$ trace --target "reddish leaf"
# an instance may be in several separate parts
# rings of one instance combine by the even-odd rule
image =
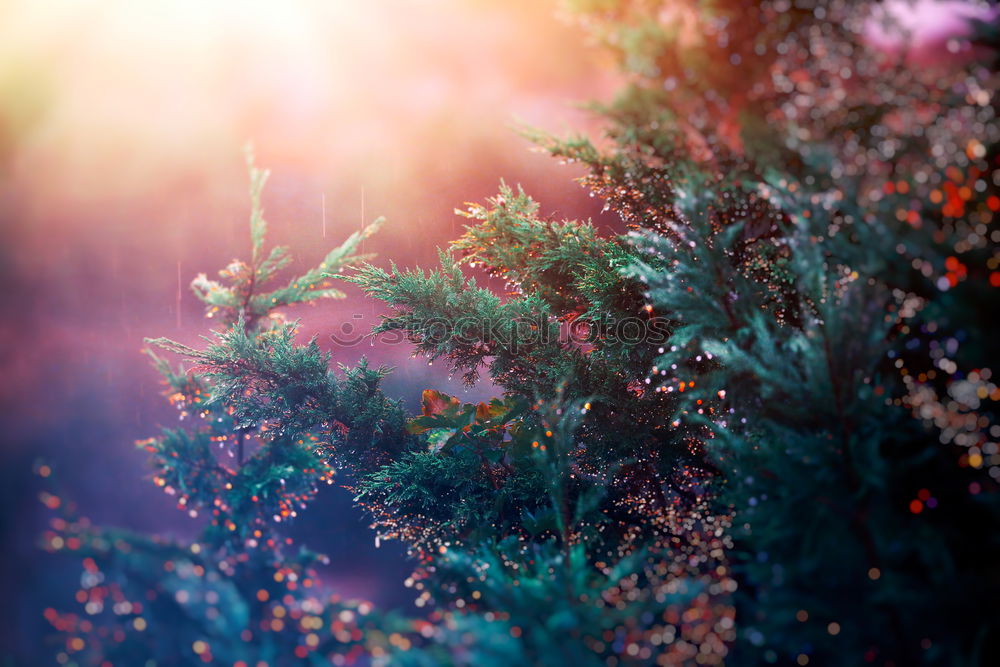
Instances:
[[[446,409],[458,407],[460,403],[458,399],[434,390],[423,390],[422,397],[422,415],[429,416],[444,412]]]

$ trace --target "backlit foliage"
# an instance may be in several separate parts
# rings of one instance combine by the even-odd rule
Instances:
[[[250,652],[267,663],[388,661],[398,664],[675,664],[968,665],[997,662],[1000,465],[993,344],[1000,274],[997,30],[985,8],[963,10],[960,31],[938,46],[899,30],[900,2],[576,0],[573,13],[619,60],[629,84],[613,102],[593,107],[607,127],[602,138],[532,136],[546,152],[587,168],[582,183],[629,227],[625,235],[605,238],[588,221],[551,221],[523,190],[502,185],[497,196],[459,212],[471,223],[433,269],[380,268],[351,255],[365,231],[329,255],[320,267],[269,293],[258,287],[286,264],[284,250],[264,255],[259,172],[253,171],[252,260],[233,263],[216,283],[199,276],[193,287],[224,325],[204,350],[154,341],[196,363],[184,374],[156,358],[174,403],[200,426],[140,443],[152,453],[156,480],[187,511],[212,516],[203,541],[185,548],[64,522],[48,541],[89,555],[82,604],[118,598],[129,632],[52,614],[68,641],[63,662],[85,655],[123,655],[229,664]],[[401,539],[412,557],[418,620],[404,621],[308,596],[309,554],[291,559],[278,531],[337,472],[370,518],[378,540]],[[401,332],[419,354],[474,384],[487,375],[501,395],[475,405],[427,388],[419,415],[410,418],[378,388],[387,370],[360,365],[334,374],[315,341],[302,345],[272,308],[338,294],[325,279],[347,279],[389,307],[376,332]],[[179,610],[195,600],[198,611],[159,626],[129,589],[140,584]],[[481,271],[508,284],[503,293],[482,287],[468,273]],[[895,47],[884,46],[879,31],[899,36]]]

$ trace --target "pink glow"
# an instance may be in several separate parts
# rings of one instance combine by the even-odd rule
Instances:
[[[965,39],[972,34],[971,20],[977,20],[987,22],[996,20],[1000,14],[999,9],[961,0],[887,0],[884,4],[874,6],[871,15],[865,23],[863,36],[871,46],[891,56],[904,54],[907,62],[914,65],[935,65],[966,61],[972,53],[972,47]]]

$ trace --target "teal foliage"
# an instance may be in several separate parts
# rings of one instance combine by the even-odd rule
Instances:
[[[251,168],[251,261],[231,263],[218,281],[196,278],[195,292],[224,324],[202,349],[153,340],[196,364],[182,373],[154,355],[175,404],[202,421],[196,429],[171,430],[148,442],[157,482],[212,519],[197,550],[165,546],[174,565],[198,562],[231,605],[225,628],[271,620],[280,582],[307,578],[310,554],[285,557],[275,530],[339,472],[380,539],[400,539],[416,562],[410,585],[425,619],[356,614],[358,632],[331,629],[344,608],[282,589],[290,607],[320,618],[323,634],[304,650],[309,660],[350,659],[399,664],[672,664],[971,665],[997,662],[1000,465],[993,337],[1000,260],[993,223],[1000,181],[995,56],[971,51],[972,60],[925,72],[885,58],[864,41],[862,25],[873,4],[709,0],[687,4],[583,0],[568,3],[593,34],[616,54],[629,82],[614,102],[591,106],[606,128],[601,139],[526,132],[553,157],[585,166],[584,184],[629,226],[624,236],[603,237],[589,221],[553,220],[521,189],[501,184],[498,195],[458,213],[471,222],[433,270],[377,267],[354,253],[369,227],[283,289],[258,291],[289,262],[283,248],[265,252],[260,193],[267,174]],[[328,279],[353,282],[390,309],[373,333],[400,332],[429,362],[440,361],[469,385],[488,377],[501,396],[475,405],[425,389],[420,415],[410,417],[379,388],[389,369],[360,366],[335,372],[314,339],[302,345],[274,307],[339,295]],[[302,633],[282,623],[245,641],[283,665],[302,652]],[[221,633],[197,612],[176,626],[187,633]],[[129,550],[104,548],[98,567],[116,573]],[[508,284],[500,293],[466,275],[479,270]],[[215,638],[211,650],[234,657],[239,649]],[[249,582],[268,580],[264,606]],[[985,47],[993,33],[978,26]],[[217,455],[216,442],[237,464]]]
[[[937,76],[884,67],[850,27],[856,10],[824,4],[825,22],[794,7],[782,12],[776,3],[701,3],[687,16],[711,34],[710,20],[739,18],[730,45],[707,46],[698,54],[676,49],[685,36],[642,26],[657,19],[642,2],[582,7],[588,19],[606,21],[599,34],[617,49],[635,81],[613,104],[599,109],[610,125],[606,150],[583,138],[538,137],[555,156],[584,163],[590,171],[583,181],[633,225],[632,242],[642,257],[625,269],[625,276],[642,281],[648,302],[674,324],[669,343],[655,362],[662,386],[676,394],[687,388],[675,410],[678,421],[711,429],[705,450],[721,471],[716,502],[735,511],[731,562],[741,586],[736,601],[741,636],[732,658],[739,664],[813,662],[820,664],[987,664],[996,658],[997,614],[986,601],[996,581],[998,506],[994,471],[984,475],[980,446],[995,451],[995,408],[961,391],[978,385],[980,398],[992,391],[979,372],[996,361],[986,342],[993,334],[996,293],[983,288],[996,256],[995,235],[969,233],[968,217],[984,215],[987,195],[996,193],[996,117],[988,110],[983,126],[957,121],[969,111],[967,90],[997,79],[986,63],[955,69],[946,85]],[[784,58],[805,43],[851,57],[821,60]],[[967,204],[940,194],[955,191],[965,177],[981,179]],[[978,158],[933,146],[946,135],[952,146],[982,145]],[[933,98],[938,119],[913,118],[908,109]],[[720,49],[729,63],[710,71],[701,57]],[[759,69],[792,62],[802,69],[758,77]],[[826,75],[844,67],[854,76],[851,87]],[[672,66],[678,56],[690,59],[682,70]],[[758,24],[754,38],[737,37]]]
[[[266,251],[261,193],[268,174],[251,163],[251,261],[234,260],[220,275],[223,283],[197,276],[191,287],[220,324],[203,351],[161,338],[147,341],[153,346],[186,356],[195,365],[176,369],[151,350],[146,350],[165,382],[167,396],[192,426],[162,430],[162,434],[136,443],[150,454],[154,483],[177,500],[179,509],[207,519],[197,542],[182,544],[109,528],[96,528],[72,514],[58,520],[48,545],[55,550],[70,550],[86,559],[81,592],[87,617],[53,612],[49,620],[66,636],[69,652],[59,659],[76,664],[257,664],[259,660],[271,665],[320,664],[385,654],[391,633],[413,633],[413,623],[390,615],[373,615],[369,603],[344,602],[319,588],[314,567],[327,559],[303,548],[289,554],[292,542],[278,531],[314,499],[320,485],[333,484],[336,473],[366,470],[413,445],[400,404],[383,396],[379,386],[388,369],[360,365],[334,373],[314,340],[303,346],[295,342],[296,325],[287,323],[277,308],[342,295],[327,282],[353,262],[366,259],[354,251],[377,225],[354,234],[320,263],[282,288],[263,291],[292,260],[284,247]]]

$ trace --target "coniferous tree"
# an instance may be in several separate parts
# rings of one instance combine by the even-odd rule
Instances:
[[[369,603],[342,602],[321,588],[313,567],[325,557],[294,545],[279,529],[313,500],[320,485],[333,484],[335,473],[319,435],[303,429],[268,429],[266,422],[224,399],[227,393],[255,391],[240,380],[224,385],[205,368],[173,369],[166,360],[147,349],[181,418],[194,423],[136,443],[150,454],[154,484],[176,499],[179,510],[209,519],[198,540],[189,544],[91,525],[86,519],[67,514],[56,518],[44,541],[50,549],[71,551],[83,557],[84,571],[77,596],[83,613],[45,612],[64,640],[57,658],[61,664],[130,665],[280,665],[345,663],[380,651],[396,627],[409,632],[413,627],[387,616],[374,620]],[[233,260],[214,281],[201,274],[192,283],[193,292],[206,304],[206,315],[220,323],[209,350],[224,350],[257,362],[268,351],[275,365],[255,367],[266,378],[282,378],[271,394],[270,410],[280,410],[283,403],[297,402],[300,419],[311,420],[307,407],[322,399],[343,432],[368,433],[368,440],[352,435],[338,444],[367,453],[355,459],[361,467],[369,464],[365,456],[383,442],[378,433],[401,434],[386,445],[387,451],[412,445],[402,428],[405,416],[397,403],[382,396],[378,386],[386,370],[369,368],[365,362],[334,377],[314,340],[305,346],[294,344],[295,323],[287,323],[278,308],[343,296],[330,282],[345,266],[364,258],[354,253],[364,239],[378,229],[379,221],[355,233],[316,267],[278,287],[268,288],[292,260],[286,247],[265,248],[266,225],[260,198],[269,173],[254,167],[248,151],[251,187],[251,260]],[[154,339],[149,344],[182,353],[195,351],[165,339]],[[302,395],[316,398],[299,404]]]
[[[540,139],[553,154],[588,165],[587,184],[634,226],[633,242],[646,256],[624,272],[643,281],[649,305],[675,324],[655,378],[666,392],[687,388],[677,418],[712,430],[704,448],[720,470],[719,501],[736,512],[729,559],[739,582],[737,664],[773,663],[984,664],[996,661],[998,540],[996,385],[991,381],[998,278],[995,215],[1000,208],[997,103],[996,11],[968,6],[941,7],[969,23],[927,62],[920,36],[905,32],[907,3],[732,2],[651,11],[646,3],[580,3],[606,42],[618,50],[633,82],[614,103],[600,110],[609,121],[610,148],[601,150],[585,139]],[[879,29],[897,35],[898,50],[879,50],[870,36]]]
[[[267,301],[198,281],[198,292],[227,318],[217,339],[203,351],[167,344],[195,361],[195,376],[166,373],[173,384],[209,396],[235,443],[252,440],[265,457],[229,490],[211,466],[193,466],[209,443],[175,435],[151,443],[165,485],[215,490],[185,501],[218,513],[206,536],[219,582],[239,581],[235,564],[285,557],[250,542],[271,536],[270,523],[310,495],[313,483],[341,469],[380,539],[401,539],[414,557],[418,607],[435,609],[424,621],[373,620],[343,640],[325,615],[320,650],[292,634],[265,659],[280,664],[301,647],[309,658],[387,659],[399,664],[985,664],[996,659],[1000,459],[991,338],[1000,272],[995,215],[1000,208],[995,25],[971,21],[969,35],[952,37],[951,56],[932,67],[915,67],[905,50],[879,50],[870,37],[875,15],[891,33],[895,14],[869,3],[721,0],[687,3],[577,1],[575,9],[596,36],[618,53],[630,83],[614,102],[594,108],[607,122],[603,140],[533,136],[552,155],[587,166],[584,183],[631,227],[624,237],[603,237],[587,222],[549,220],[522,190],[501,186],[498,196],[463,213],[471,223],[432,272],[365,265],[343,275],[392,309],[376,331],[400,331],[430,360],[440,359],[471,384],[487,373],[502,395],[474,406],[428,388],[420,415],[410,420],[377,390],[381,372],[362,366],[337,377],[315,345],[296,345],[291,327],[266,321]],[[505,295],[476,286],[462,265],[509,281]],[[302,298],[347,260],[349,248],[311,276]],[[260,480],[268,490],[260,515],[246,497]],[[126,552],[107,547],[103,556],[122,560]]]

